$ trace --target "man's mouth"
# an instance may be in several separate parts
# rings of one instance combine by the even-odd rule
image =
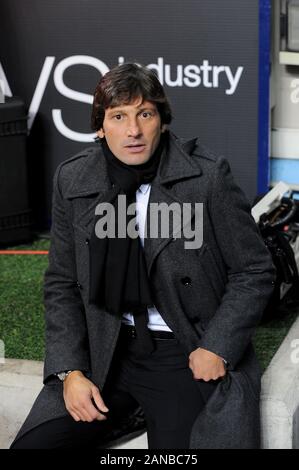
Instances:
[[[137,144],[130,144],[124,147],[130,152],[134,153],[138,153],[142,152],[145,148],[145,144],[139,143],[135,143]]]

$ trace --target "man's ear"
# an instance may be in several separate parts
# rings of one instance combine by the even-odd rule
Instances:
[[[103,128],[102,128],[96,132],[99,138],[102,138],[100,139],[104,138],[105,134]]]
[[[161,133],[164,133],[167,129],[167,125],[165,124],[163,124],[161,128]]]

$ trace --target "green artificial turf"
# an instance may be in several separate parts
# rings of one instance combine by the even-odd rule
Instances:
[[[48,263],[48,259],[47,255],[0,255],[0,339],[4,340],[5,350],[5,357],[25,359],[43,360],[44,356],[44,315],[42,301],[42,296],[43,276]],[[7,249],[25,250],[47,250],[49,246],[49,240],[37,240],[33,244],[14,247],[10,247]]]
[[[262,369],[265,370],[275,353],[278,349],[297,317],[299,312],[297,307],[297,309],[290,309],[290,312],[285,316],[283,318],[272,320],[268,323],[262,324],[257,328],[255,336],[253,341],[256,353],[261,365]]]
[[[0,338],[5,342],[5,356],[11,358],[43,360],[44,356],[44,312],[42,300],[43,294],[43,276],[48,263],[48,257],[44,255],[0,255]],[[284,319],[278,319],[259,326],[254,338],[254,344],[262,369],[266,368],[298,315],[298,311],[291,311]],[[49,246],[49,240],[37,240],[33,244],[14,247],[8,249],[27,250],[47,250]]]

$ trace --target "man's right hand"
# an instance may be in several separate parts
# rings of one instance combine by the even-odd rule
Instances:
[[[108,418],[97,410],[92,402],[92,397],[99,410],[105,412],[109,411],[104,402],[100,394],[99,390],[91,381],[87,379],[81,371],[73,371],[65,378],[63,385],[63,394],[66,407],[68,411],[74,419],[76,421],[86,421],[91,422],[95,420],[103,421]]]

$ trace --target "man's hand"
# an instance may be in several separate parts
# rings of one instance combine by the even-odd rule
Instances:
[[[219,356],[209,351],[202,348],[198,348],[189,355],[189,366],[193,373],[193,377],[198,380],[201,379],[205,381],[214,380],[225,376],[226,372],[223,359]]]
[[[68,411],[74,419],[76,421],[86,421],[91,422],[95,420],[105,420],[108,418],[99,412],[92,403],[92,397],[99,410],[106,412],[109,411],[104,402],[100,394],[99,390],[91,381],[87,379],[81,371],[72,371],[66,378],[63,385],[63,394],[66,407]]]

